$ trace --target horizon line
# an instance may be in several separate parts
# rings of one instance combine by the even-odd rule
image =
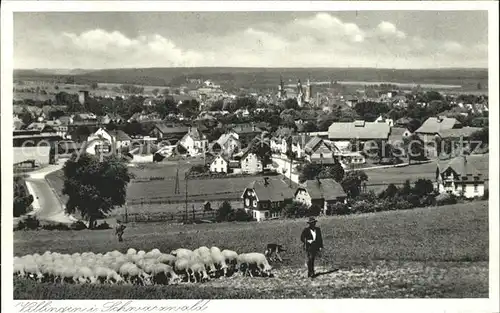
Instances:
[[[239,69],[367,69],[390,70],[449,70],[453,69],[466,70],[488,70],[490,67],[432,67],[410,68],[396,68],[374,67],[331,67],[313,66],[281,67],[237,66],[172,66],[164,67],[155,66],[151,67],[123,67],[101,68],[80,68],[82,67],[68,68],[61,67],[53,68],[44,68],[40,67],[30,68],[13,68],[13,70],[87,70],[91,71],[110,70],[133,69],[185,69],[208,68],[216,68]]]

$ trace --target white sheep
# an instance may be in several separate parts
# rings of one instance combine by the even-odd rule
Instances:
[[[174,283],[180,281],[180,277],[176,274],[172,267],[168,265],[161,263],[157,263],[159,264],[154,264],[151,269],[152,270],[151,274],[153,278],[154,283],[162,284],[166,284],[174,282]]]
[[[198,282],[197,278],[197,274],[200,275],[200,280],[201,282],[204,278],[205,279],[209,280],[210,278],[208,274],[207,273],[204,260],[196,256],[193,256],[189,261],[189,269],[193,275],[194,281],[196,284]],[[188,275],[188,282],[190,282],[189,279],[189,272]],[[211,263],[211,259],[210,257],[210,261]]]
[[[238,255],[235,251],[225,249],[221,252],[225,259],[226,263],[227,264],[236,265],[237,261]]]
[[[175,262],[177,258],[174,256],[170,254],[161,254],[157,259],[158,262],[172,266],[175,266]]]
[[[174,250],[170,253],[178,258],[189,258],[193,253],[194,252],[188,249],[181,249],[183,248]]]
[[[213,263],[218,270],[222,270],[223,274],[223,276],[226,276],[228,267],[226,263],[225,258],[221,252],[220,251],[213,250],[211,253],[211,258]]]
[[[252,272],[253,267],[261,273],[266,273],[267,275],[272,268],[268,262],[264,254],[260,253],[246,253],[244,254],[240,254],[237,259],[238,267],[242,265],[246,266],[245,272],[250,274],[253,278]]]
[[[174,268],[176,273],[180,275],[181,274],[186,274],[188,282],[190,282],[190,276],[189,272],[190,264],[189,259],[185,258],[177,258],[175,262],[175,266]]]
[[[90,268],[89,268],[85,266],[77,269],[76,273],[76,277],[79,283],[81,283],[94,282],[97,278]]]

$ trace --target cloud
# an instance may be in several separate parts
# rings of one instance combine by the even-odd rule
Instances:
[[[377,27],[379,34],[393,36],[397,38],[403,39],[406,38],[406,34],[403,32],[397,29],[395,25],[391,23],[386,21],[382,21]]]
[[[172,41],[157,34],[146,36],[142,35],[135,38],[129,38],[118,31],[109,32],[101,29],[95,29],[78,34],[63,32],[63,38],[70,47],[85,53],[89,53],[88,58],[104,56],[115,56],[117,61],[112,63],[125,62],[134,62],[136,66],[155,66],[161,64],[164,66],[194,66],[198,63],[203,60],[203,56],[200,52],[180,48]]]
[[[343,21],[329,13],[319,13],[306,17],[292,19],[284,23],[255,23],[249,27],[224,33],[187,34],[181,39],[174,40],[158,33],[133,37],[126,35],[118,30],[90,29],[80,33],[72,32],[64,32],[36,37],[37,49],[21,49],[16,55],[16,65],[23,62],[28,66],[38,62],[34,67],[45,67],[47,62],[54,62],[53,67],[109,68],[126,67],[210,66],[287,67],[349,67],[426,68],[449,66],[461,66],[482,67],[487,66],[487,44],[481,43],[472,46],[456,41],[438,41],[423,37],[413,36],[399,28],[393,22],[382,20],[370,26],[361,26],[355,23]],[[47,54],[53,56],[50,60],[44,59]]]

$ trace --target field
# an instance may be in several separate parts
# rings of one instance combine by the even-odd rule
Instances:
[[[144,164],[137,167],[131,167],[130,171],[135,175],[137,180],[130,183],[127,191],[128,213],[163,212],[172,213],[185,210],[185,183],[184,174],[189,167],[194,164],[202,164],[201,160],[193,160],[189,164],[185,162],[150,164]],[[235,208],[240,203],[239,198],[245,187],[254,180],[262,178],[258,176],[217,179],[200,179],[188,181],[189,209],[194,205],[198,210],[205,201],[211,201],[213,209],[218,207],[223,200],[229,200]],[[435,180],[436,163],[429,163],[401,167],[365,170],[368,176],[367,189],[380,192],[386,188],[388,184],[402,185],[407,178],[413,182],[420,178]],[[468,159],[474,166],[479,171],[488,179],[488,172],[489,154],[483,155],[470,156]],[[63,201],[68,200],[62,193],[63,180],[61,171],[57,171],[46,176]],[[175,177],[177,169],[179,169],[179,194],[175,194]],[[149,177],[164,177],[164,180],[138,181]],[[117,212],[124,212],[122,208]],[[486,188],[488,185],[486,180]]]
[[[435,181],[436,162],[432,162],[430,163],[414,165],[404,167],[384,168],[382,169],[364,170],[368,177],[367,186],[368,190],[374,190],[375,192],[379,192],[385,189],[388,184],[402,185],[407,178],[411,182],[413,182],[420,178],[428,179],[432,181]],[[477,155],[469,156],[467,160],[481,173],[486,180],[485,187],[488,186],[487,182],[489,175],[489,154]]]
[[[124,252],[130,247],[147,250],[157,248],[163,251],[169,251],[178,247],[193,248],[203,245],[232,249],[238,252],[263,251],[267,242],[279,242],[287,247],[282,264],[274,264],[275,278],[244,278],[239,275],[194,286],[185,284],[161,287],[106,287],[105,293],[103,287],[75,286],[60,286],[34,283],[16,279],[14,286],[14,299],[97,298],[255,298],[335,298],[354,297],[358,298],[427,297],[488,297],[488,202],[483,201],[457,205],[342,217],[328,217],[320,218],[318,225],[322,230],[326,248],[318,262],[317,271],[322,274],[312,282],[304,277],[304,257],[299,241],[300,233],[305,224],[305,219],[261,222],[187,225],[143,224],[129,224],[122,243],[117,242],[112,230],[14,232],[14,252],[17,256],[32,253],[42,253],[47,250],[68,253],[91,251],[96,253],[117,250]],[[311,285],[321,287],[310,289]]]
[[[137,181],[132,181],[129,185],[127,191],[127,200],[129,213],[152,212],[173,212],[184,211],[184,207],[186,182],[184,175],[186,171],[191,165],[200,163],[201,161],[193,160],[189,164],[185,162],[154,164],[144,164],[137,167],[131,167],[130,172],[135,175]],[[221,201],[227,200],[232,201],[233,205],[237,205],[239,199],[244,189],[254,180],[262,179],[262,176],[250,176],[243,177],[212,179],[194,179],[188,180],[189,209],[194,205],[198,210],[203,202],[208,201],[212,202],[212,207],[218,207]],[[48,175],[47,178],[51,184],[63,201],[68,200],[66,196],[62,195],[63,181],[63,175],[62,171],[57,171]],[[179,169],[179,193],[175,194],[175,177],[177,169]],[[142,179],[152,177],[163,177],[163,180],[140,181]],[[277,177],[271,179],[280,179]]]
[[[359,68],[229,68],[158,68],[136,69],[111,69],[90,71],[71,75],[77,84],[89,84],[93,82],[104,83],[129,84],[160,86],[170,85],[174,86],[185,84],[185,77],[205,79],[211,79],[227,88],[251,87],[258,88],[269,88],[276,89],[281,74],[284,80],[293,83],[299,78],[303,80],[310,76],[313,81],[361,81],[373,83],[384,81],[415,84],[461,85],[460,91],[477,91],[477,83],[488,87],[488,69],[442,69],[434,70],[430,69],[414,70],[407,69],[403,70]],[[64,75],[33,70],[14,70],[14,79],[21,80],[52,81],[69,77]]]

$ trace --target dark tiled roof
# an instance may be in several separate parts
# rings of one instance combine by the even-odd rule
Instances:
[[[440,162],[438,165],[440,169],[441,175],[445,172],[450,168],[456,173],[461,176],[476,176],[483,175],[470,163],[472,162],[467,161],[467,158],[463,156],[459,156],[454,158],[446,164],[446,162]]]
[[[109,134],[114,137],[119,141],[127,141],[131,140],[130,136],[127,135],[124,131],[120,130],[111,130],[113,131],[109,131]]]
[[[171,134],[188,133],[190,127],[184,126],[175,125],[171,126],[163,123],[159,123],[154,126],[157,128],[164,134]]]
[[[342,186],[333,179],[322,179],[320,180],[307,180],[303,185],[303,186],[298,189],[305,189],[309,194],[312,200],[321,199],[328,201],[335,200],[338,198],[347,197],[347,196],[342,187]]]
[[[294,195],[293,189],[284,181],[278,178],[269,178],[267,186],[265,183],[264,176],[258,180],[253,181],[247,188],[253,189],[256,194],[259,201],[270,201],[274,202],[279,201],[283,201],[286,199],[292,199]]]

